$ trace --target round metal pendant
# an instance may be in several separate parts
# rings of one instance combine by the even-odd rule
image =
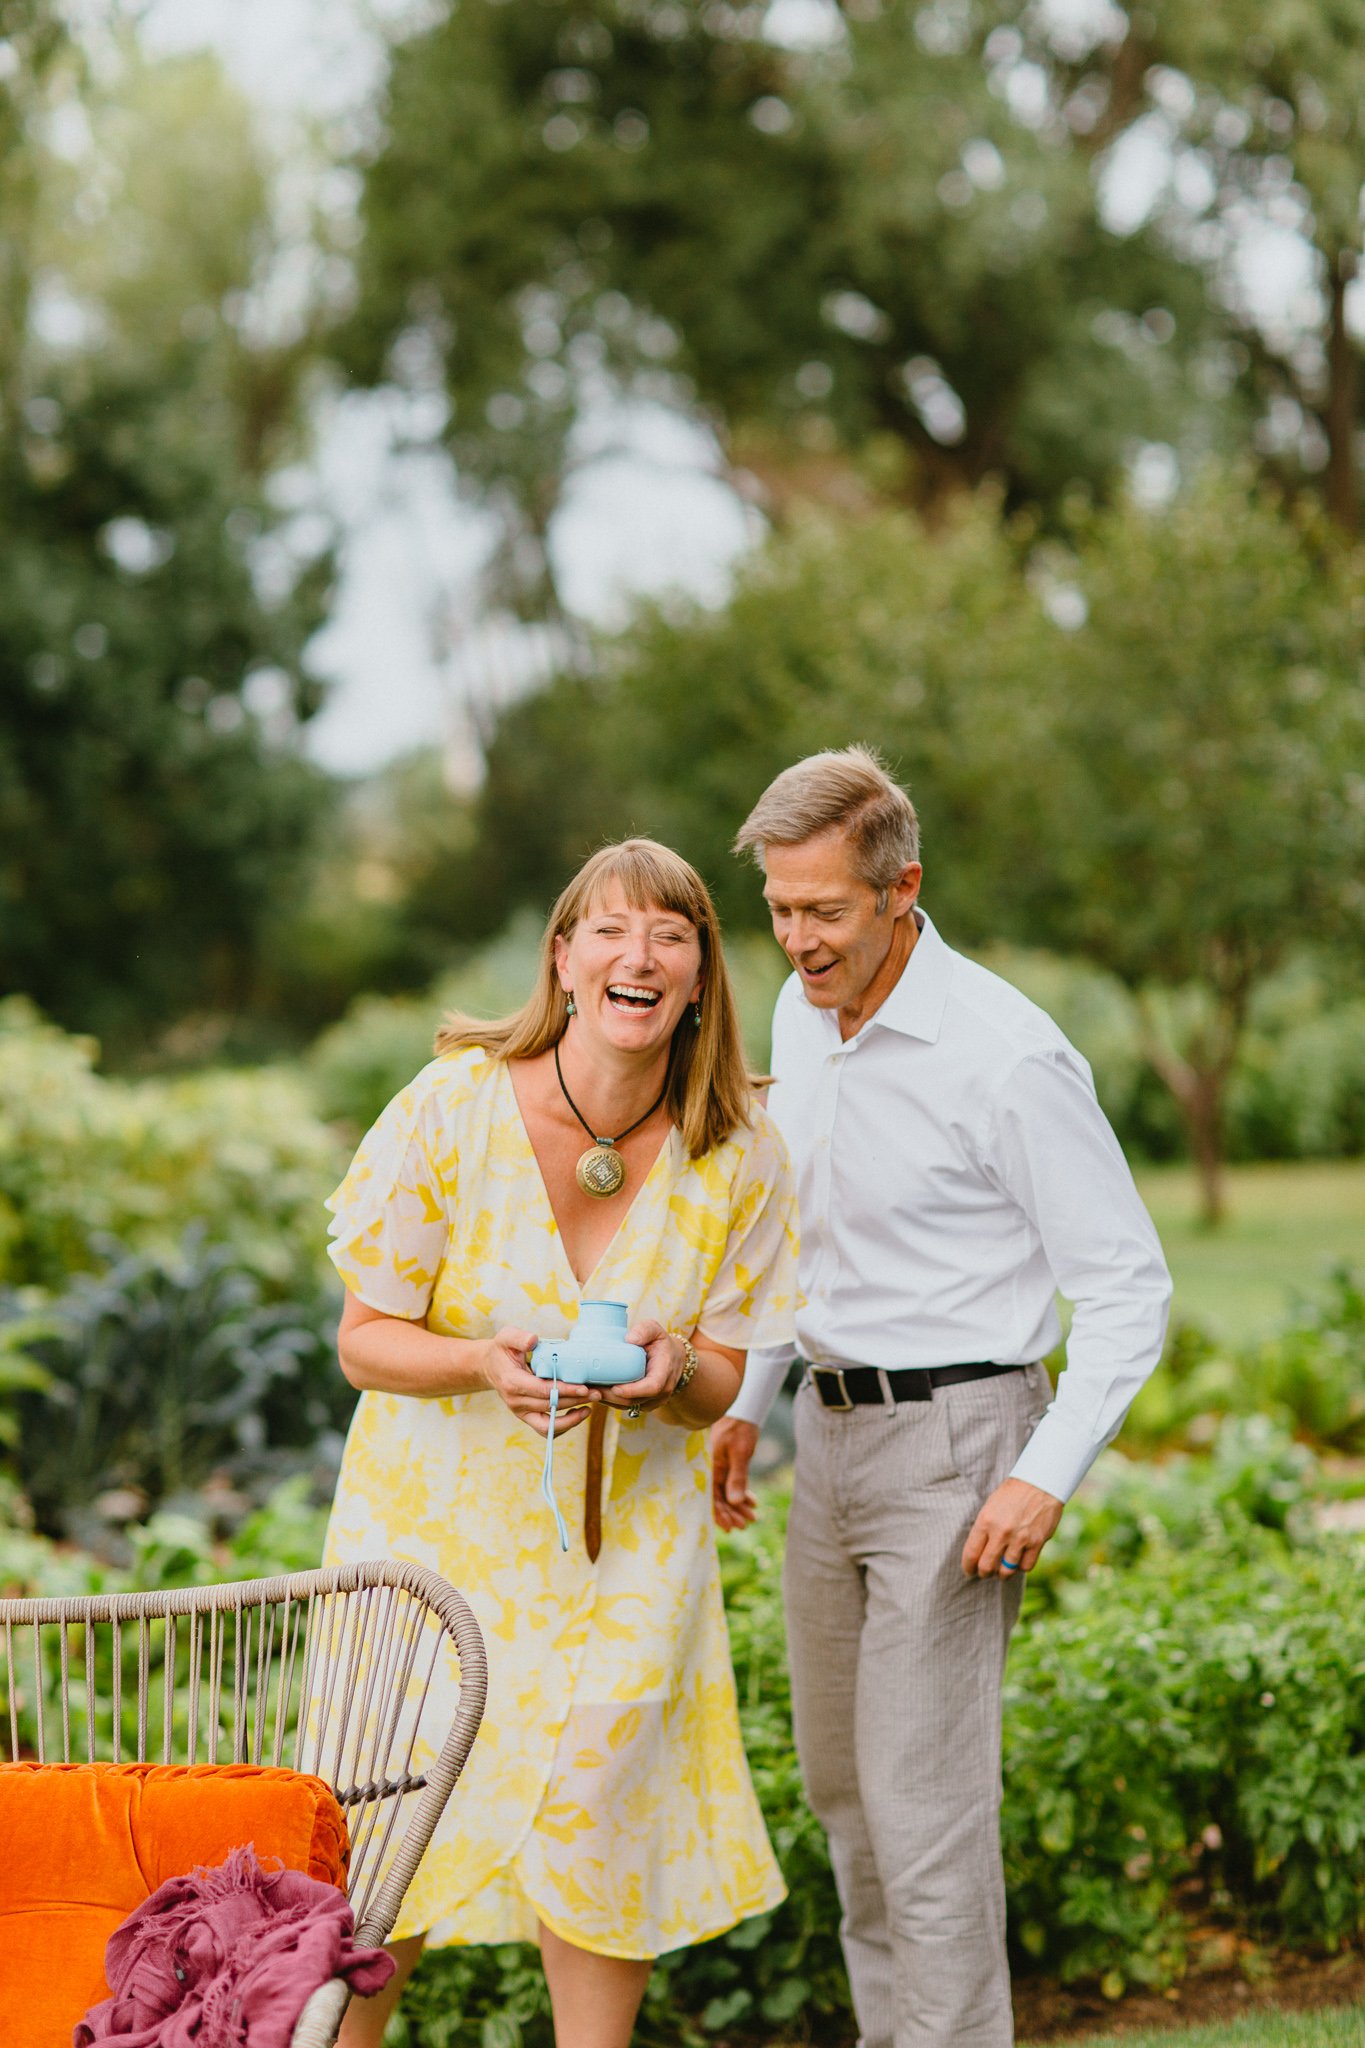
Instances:
[[[576,1179],[579,1186],[587,1195],[606,1198],[616,1194],[625,1183],[626,1175],[625,1163],[614,1147],[599,1144],[584,1152],[576,1165]]]

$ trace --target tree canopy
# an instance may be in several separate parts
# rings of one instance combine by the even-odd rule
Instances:
[[[1060,60],[1026,57],[1018,0],[845,10],[840,40],[818,50],[783,50],[765,36],[763,8],[688,4],[467,0],[394,49],[380,144],[366,172],[356,311],[339,346],[355,375],[414,377],[444,388],[451,406],[445,437],[462,480],[505,516],[504,570],[525,607],[554,603],[545,542],[584,424],[610,391],[664,396],[712,426],[731,470],[757,476],[778,515],[794,494],[850,505],[887,495],[924,505],[988,475],[1001,478],[1009,502],[1053,503],[1076,481],[1107,490],[1136,441],[1217,441],[1228,405],[1210,403],[1210,352],[1222,330],[1199,273],[1156,229],[1119,235],[1106,224],[1093,155],[1067,123]]]
[[[1295,947],[1359,945],[1365,934],[1365,706],[1359,663],[1365,639],[1365,557],[1342,546],[1309,505],[1289,516],[1270,493],[1241,473],[1203,479],[1158,518],[1127,504],[1097,516],[1075,535],[1072,629],[1058,633],[1046,673],[1047,721],[1016,754],[1004,795],[1031,846],[1010,884],[1019,932],[1107,967],[1137,996],[1148,1056],[1178,1101],[1204,1181],[1207,1211],[1216,1215],[1224,1095],[1255,993]]]
[[[0,181],[5,237],[21,248],[21,316],[5,335],[0,488],[0,988],[25,990],[65,1024],[98,1031],[128,1050],[200,1006],[237,1006],[247,994],[260,935],[308,842],[324,786],[297,756],[292,734],[319,700],[302,651],[319,620],[331,573],[327,552],[270,490],[269,476],[298,445],[298,379],[294,351],[261,337],[259,289],[270,251],[270,202],[264,166],[244,106],[206,59],[147,64],[127,52],[114,89],[71,92],[77,54],[55,44],[46,73],[17,73],[4,89],[29,96],[23,117],[4,130]],[[55,111],[80,105],[88,138],[65,156],[50,144]]]

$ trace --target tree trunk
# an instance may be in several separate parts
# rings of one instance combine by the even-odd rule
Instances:
[[[1225,1220],[1223,1121],[1225,1088],[1240,1041],[1245,1015],[1245,994],[1221,1001],[1211,1031],[1200,1034],[1186,1056],[1179,1053],[1162,1034],[1150,997],[1142,989],[1134,992],[1144,1057],[1174,1097],[1184,1123],[1200,1192],[1199,1221],[1204,1228],[1215,1229]]]
[[[1180,1104],[1187,1126],[1200,1194],[1199,1220],[1204,1229],[1215,1230],[1225,1219],[1223,1138],[1222,1127],[1223,1096],[1225,1073],[1215,1070],[1195,1073],[1188,1098]]]
[[[1186,1128],[1199,1191],[1199,1223],[1207,1229],[1214,1230],[1225,1220],[1222,1115],[1226,1070],[1221,1063],[1210,1068],[1190,1063],[1165,1046],[1149,1041],[1145,1052],[1149,1062],[1173,1095]]]
[[[1329,261],[1330,306],[1328,344],[1328,389],[1325,420],[1329,450],[1325,484],[1326,505],[1332,520],[1350,535],[1357,531],[1359,510],[1355,452],[1358,376],[1357,352],[1346,323],[1345,306],[1346,292],[1358,269],[1355,252],[1343,251]]]

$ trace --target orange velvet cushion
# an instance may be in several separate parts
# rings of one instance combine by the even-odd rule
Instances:
[[[321,1779],[286,1770],[247,1765],[57,1764],[0,1764],[0,2040],[6,2048],[70,2048],[73,2028],[90,2006],[109,1995],[102,1965],[107,1940],[129,1913],[170,1877],[220,1863],[233,1848],[251,1842],[259,1856],[344,1888],[349,1847],[345,1821],[332,1789]]]

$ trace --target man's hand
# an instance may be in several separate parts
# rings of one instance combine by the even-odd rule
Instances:
[[[760,1433],[756,1425],[723,1416],[712,1428],[711,1437],[713,1514],[717,1525],[723,1530],[736,1530],[752,1522],[757,1512],[757,1503],[748,1486],[749,1467]]]
[[[1060,1522],[1064,1505],[1055,1496],[1021,1479],[1008,1478],[992,1493],[980,1511],[967,1540],[963,1554],[963,1571],[970,1577],[1010,1577],[1016,1574],[1004,1568],[1005,1559],[1020,1571],[1030,1570]]]

